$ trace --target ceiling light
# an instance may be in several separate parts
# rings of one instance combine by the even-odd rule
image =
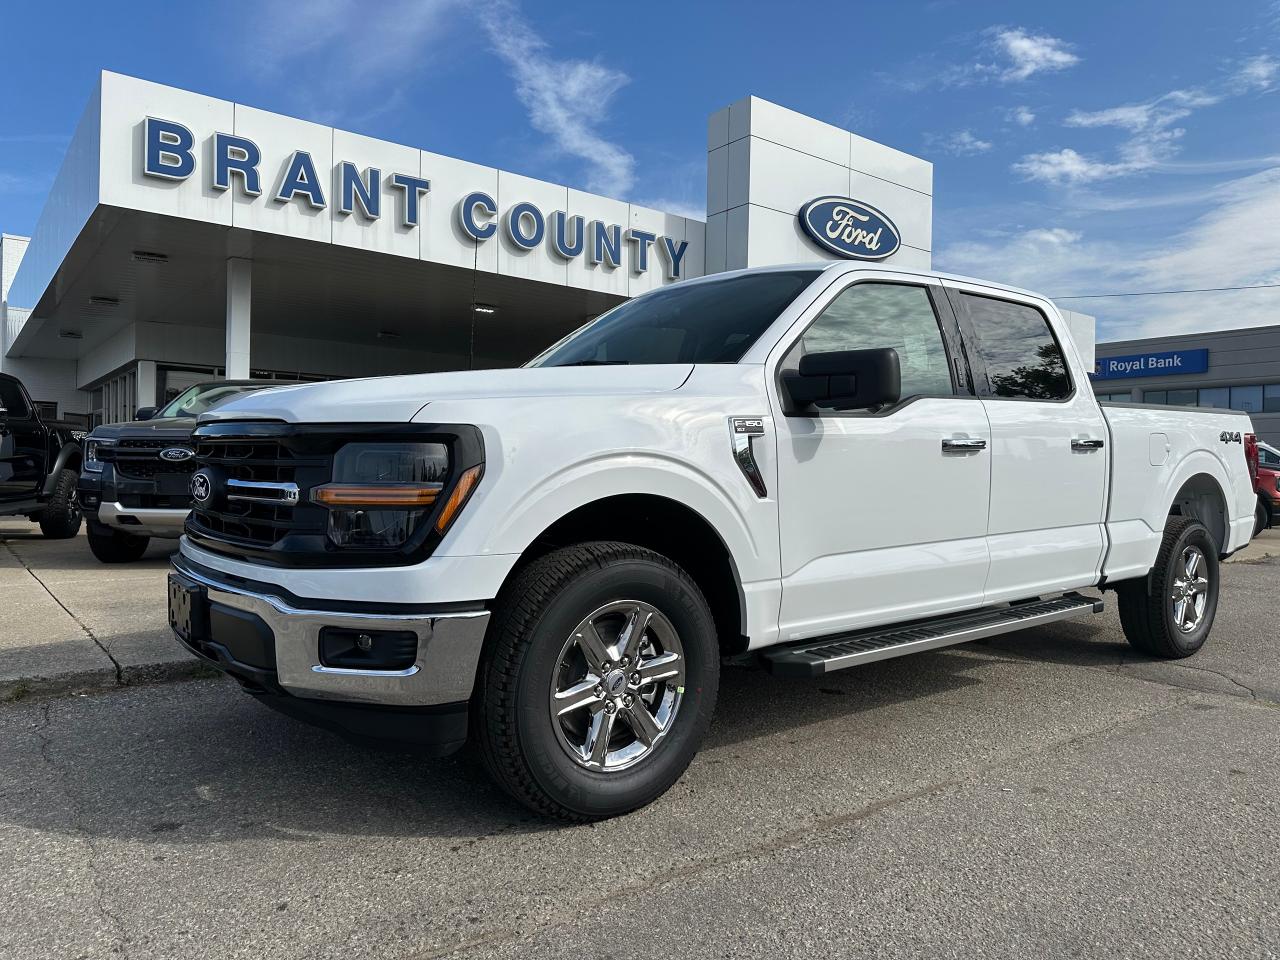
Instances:
[[[476,313],[487,315],[495,314],[497,311],[497,307],[485,304],[475,303],[472,307],[473,311]]]
[[[400,335],[398,332],[387,330],[381,330],[383,331],[378,331],[376,335],[378,339],[392,340],[399,339]]]
[[[140,262],[163,264],[168,262],[168,256],[162,253],[139,250],[132,251],[132,260]]]
[[[96,295],[89,297],[89,304],[96,306],[117,306],[120,302],[118,298],[107,296]]]
[[[83,336],[81,332],[77,330],[67,329],[60,329],[58,332],[58,336],[63,339],[72,340],[81,340]]]

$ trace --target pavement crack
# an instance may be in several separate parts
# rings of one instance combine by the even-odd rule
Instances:
[[[97,646],[112,664],[117,685],[126,686],[122,665],[88,625],[57,596],[26,561],[6,542],[0,542],[1,546],[14,558],[45,592],[76,624],[91,642]]]
[[[119,954],[128,960],[130,938],[122,918],[107,906],[107,879],[103,874],[98,862],[99,852],[94,837],[84,824],[84,813],[71,786],[66,770],[55,760],[52,751],[52,738],[47,734],[52,724],[52,703],[46,702],[40,707],[41,722],[33,729],[39,742],[39,753],[44,764],[54,775],[73,816],[72,827],[81,838],[88,852],[85,862],[91,876],[94,904],[100,917],[116,931]]]
[[[1235,686],[1243,690],[1255,701],[1260,699],[1256,691],[1252,688],[1224,672],[1207,667],[1195,666],[1185,663],[1171,663],[1170,666],[1214,675],[1226,680]]]

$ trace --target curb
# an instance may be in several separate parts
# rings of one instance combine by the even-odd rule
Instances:
[[[71,696],[76,694],[123,689],[132,687],[210,678],[223,675],[218,670],[197,659],[144,664],[123,668],[119,675],[113,667],[66,673],[48,677],[25,677],[0,681],[0,706],[38,699],[48,699]]]

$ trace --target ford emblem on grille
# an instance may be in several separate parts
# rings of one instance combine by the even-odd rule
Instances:
[[[194,455],[194,450],[187,447],[171,447],[159,451],[159,457],[163,460],[174,462],[181,462],[191,459]]]
[[[881,260],[895,253],[901,245],[900,235],[897,228],[887,216],[868,204],[845,197],[827,196],[814,199],[804,205],[799,214],[801,224],[807,234],[822,247],[842,257],[852,259]]]
[[[201,504],[207,503],[211,497],[212,489],[212,484],[210,476],[201,470],[192,475],[190,486],[190,492],[195,501]]]

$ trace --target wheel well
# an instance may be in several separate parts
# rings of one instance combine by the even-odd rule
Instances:
[[[1228,517],[1225,498],[1216,480],[1208,474],[1197,474],[1186,481],[1175,496],[1169,511],[1170,515],[1191,517],[1203,523],[1215,540],[1220,554],[1225,554],[1228,537]]]
[[[613,540],[648,548],[669,558],[686,570],[699,586],[707,600],[716,624],[721,647],[728,654],[746,649],[746,639],[743,635],[742,601],[737,574],[730,553],[717,532],[700,514],[679,502],[651,494],[630,494],[609,497],[581,506],[558,520],[540,534],[526,550],[508,579],[526,564],[558,548],[586,541]]]

